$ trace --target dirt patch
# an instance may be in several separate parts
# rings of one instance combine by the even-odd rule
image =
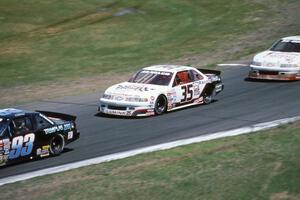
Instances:
[[[285,191],[286,192],[282,192],[273,194],[270,196],[270,200],[299,200],[300,198],[300,196],[299,195],[295,196],[292,195]]]
[[[119,17],[122,16],[132,14],[144,13],[143,12],[137,9],[133,8],[124,8],[126,9],[122,9],[114,13],[113,12],[113,16]]]
[[[128,80],[132,73],[124,74],[112,74],[109,73],[100,75],[97,76],[80,78],[76,80],[49,82],[38,85],[39,84],[24,86],[20,86],[9,88],[0,88],[0,106],[11,106],[32,101],[36,101],[44,99],[66,96],[75,95],[86,93],[98,92],[103,91],[108,87],[114,84]]]
[[[13,56],[26,54],[30,54],[32,53],[32,49],[25,43],[23,43],[16,41],[12,41],[4,44],[0,44],[0,56]]]

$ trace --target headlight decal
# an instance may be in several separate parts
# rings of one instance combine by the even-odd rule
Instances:
[[[296,64],[295,64],[281,64],[280,67],[283,68],[296,68],[300,66]]]
[[[102,98],[111,100],[112,99],[115,97],[112,95],[106,94],[104,93],[102,97]]]
[[[253,60],[251,64],[255,66],[262,66],[262,62],[255,61]]]
[[[133,97],[128,97],[127,96],[126,101],[131,102],[148,102],[148,99],[147,98]]]

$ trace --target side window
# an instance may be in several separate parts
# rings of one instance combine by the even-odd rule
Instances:
[[[203,78],[203,76],[194,70],[191,70],[191,74],[192,74],[194,82],[195,81],[202,80]]]
[[[33,128],[32,125],[30,118],[25,116],[26,117],[21,117],[14,119],[15,133],[13,134],[17,135],[20,135],[28,133],[28,132],[32,132]]]
[[[10,136],[9,130],[9,126],[5,124],[0,124],[0,137],[3,139],[9,138]]]
[[[51,127],[51,124],[44,116],[38,115],[35,116],[36,126],[37,130],[40,130]]]
[[[173,86],[182,85],[187,83],[192,82],[192,78],[189,76],[191,76],[189,72],[187,71],[181,71],[183,72],[178,72],[175,77],[174,81]]]

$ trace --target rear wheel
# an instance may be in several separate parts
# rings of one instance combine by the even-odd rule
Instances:
[[[166,113],[167,107],[167,99],[164,95],[160,95],[160,97],[159,95],[155,103],[155,107],[154,110],[156,115],[160,115],[164,113],[165,111]]]
[[[216,95],[216,92],[214,88],[212,92],[213,93],[206,95],[205,93],[203,100],[205,105],[206,104],[210,104]]]
[[[59,134],[59,135],[54,136],[50,141],[50,151],[51,155],[58,155],[63,151],[65,144],[64,138],[63,136]]]

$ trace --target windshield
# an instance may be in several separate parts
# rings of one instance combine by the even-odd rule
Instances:
[[[169,85],[173,75],[173,73],[169,72],[156,71],[148,70],[141,70],[130,79],[129,82],[136,83],[151,84],[158,85],[162,85],[166,86]]]
[[[300,52],[300,41],[285,41],[281,40],[274,45],[273,46],[270,50],[272,51],[289,52]]]

